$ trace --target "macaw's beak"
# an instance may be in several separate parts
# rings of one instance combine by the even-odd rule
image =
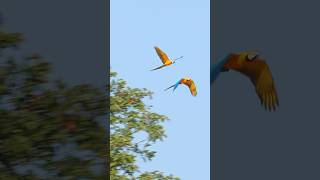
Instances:
[[[240,55],[238,54],[231,54],[229,57],[229,58],[226,62],[223,67],[223,71],[228,71],[230,69],[239,69],[241,66],[241,62],[238,61],[240,57]]]

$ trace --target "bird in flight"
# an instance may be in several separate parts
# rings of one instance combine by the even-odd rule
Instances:
[[[163,68],[164,67],[174,64],[177,60],[183,58],[183,56],[179,57],[180,58],[175,59],[172,61],[168,58],[167,54],[162,51],[159,47],[156,46],[154,47],[157,53],[163,64],[162,66],[156,68],[151,70],[152,71]]]
[[[174,88],[173,91],[181,84],[183,84],[189,87],[190,93],[194,96],[198,95],[197,94],[197,91],[196,86],[193,80],[187,77],[180,79],[178,82],[171,86],[165,89],[165,91],[173,87]]]
[[[231,70],[235,70],[248,77],[254,85],[256,93],[258,96],[262,105],[268,110],[271,111],[271,110],[275,111],[277,105],[279,107],[279,102],[274,82],[272,75],[268,66],[264,60],[259,57],[258,53],[254,52],[246,51],[247,52],[242,52],[238,54],[231,54],[227,56],[222,60],[221,60],[219,65],[215,64],[215,66],[210,70],[214,70],[211,75],[212,76],[218,74],[217,71],[223,72]],[[216,77],[211,78],[211,84],[215,79]]]

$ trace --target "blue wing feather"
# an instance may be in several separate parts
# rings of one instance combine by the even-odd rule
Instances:
[[[216,63],[211,66],[210,71],[210,83],[212,84],[217,78],[220,74],[222,70],[224,65],[227,61],[229,58],[230,54],[224,57],[224,58],[220,60]]]

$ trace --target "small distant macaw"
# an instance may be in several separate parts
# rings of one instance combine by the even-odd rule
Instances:
[[[261,103],[264,107],[270,111],[276,109],[276,106],[279,106],[279,102],[273,78],[268,66],[263,59],[261,59],[257,53],[248,51],[249,52],[242,52],[238,54],[230,54],[216,64],[211,67],[211,83],[215,82],[214,81],[221,72],[229,71],[231,69],[239,72],[247,76],[251,81],[255,87],[255,90],[259,98]]]
[[[194,82],[191,78],[186,77],[181,79],[178,82],[171,86],[165,89],[165,91],[173,87],[174,87],[173,91],[181,84],[183,84],[189,87],[189,89],[192,95],[195,96],[197,95],[197,91],[196,86]]]
[[[163,64],[162,66],[156,68],[151,70],[152,71],[163,68],[164,67],[174,64],[178,59],[183,58],[183,56],[179,57],[180,58],[175,59],[172,61],[168,58],[167,54],[163,52],[160,48],[155,46],[156,47],[154,47],[157,53]]]

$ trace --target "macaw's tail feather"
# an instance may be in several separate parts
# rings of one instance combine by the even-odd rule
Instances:
[[[165,91],[173,87],[174,88],[173,91],[175,91],[175,89],[179,86],[180,82],[180,79],[177,83],[165,89]]]
[[[174,90],[175,92],[175,89],[179,86],[180,82],[179,80],[174,86],[173,92]]]
[[[183,58],[183,56],[180,57],[175,59],[174,58],[173,62],[177,61],[179,59]]]
[[[165,91],[175,86],[176,85],[173,85],[169,87],[164,90]]]
[[[228,55],[226,56],[222,59],[220,60],[216,63],[211,66],[210,71],[210,84],[212,84],[217,78],[220,74],[221,72],[228,71],[222,67],[224,66],[224,65],[228,60],[230,56],[231,55]]]

